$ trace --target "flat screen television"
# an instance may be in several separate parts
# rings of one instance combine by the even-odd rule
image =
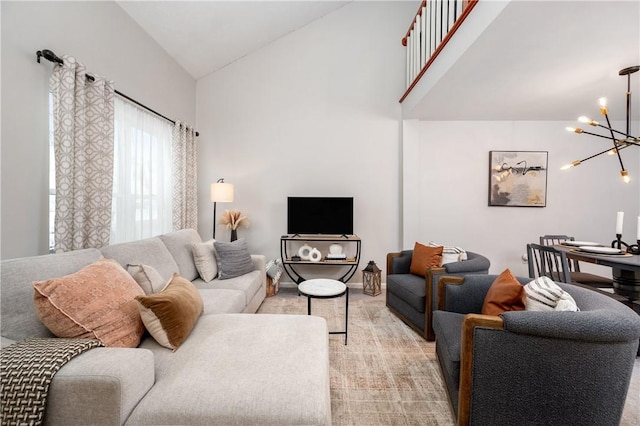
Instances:
[[[353,235],[353,197],[288,197],[287,210],[287,234],[336,234],[340,235],[344,234],[349,235]]]

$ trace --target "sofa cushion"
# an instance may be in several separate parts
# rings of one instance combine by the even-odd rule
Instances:
[[[394,274],[387,276],[387,286],[388,292],[396,295],[402,300],[409,304],[412,308],[421,313],[425,313],[426,303],[426,294],[425,279],[412,274]]]
[[[160,345],[175,350],[187,339],[194,325],[202,313],[203,309],[203,300],[198,291],[189,280],[174,274],[173,278],[161,292],[150,295],[136,297],[142,321],[149,332]]]
[[[53,337],[52,333],[45,327],[35,313],[33,305],[33,282],[66,275],[76,272],[82,268],[100,259],[102,255],[98,249],[84,249],[75,251],[24,258],[3,260],[0,269],[0,281],[2,285],[0,310],[1,318],[0,323],[2,336],[9,338],[16,341],[31,337]]]
[[[175,352],[167,351],[148,338],[140,346],[153,351],[156,364],[156,382],[128,419],[126,424],[203,425],[211,424],[230,425],[320,425],[331,424],[331,403],[329,389],[329,373],[328,332],[326,321],[321,317],[302,315],[261,315],[230,314],[202,316],[195,326],[189,339]],[[298,364],[304,359],[304,368],[299,368],[292,374],[291,366]],[[202,403],[185,404],[185,401],[198,401]],[[203,370],[207,373],[203,381]]]
[[[238,313],[242,313],[246,306],[246,299],[245,292],[241,290],[229,289],[214,289],[209,288],[205,289],[198,289],[203,300],[203,315],[216,314]]]
[[[245,239],[239,239],[230,243],[224,242],[214,242],[216,257],[218,264],[219,279],[223,280],[240,276],[251,272],[255,270],[254,264],[250,254]]]
[[[198,277],[198,273],[193,258],[191,247],[192,243],[197,243],[202,241],[198,233],[193,229],[183,229],[176,231],[170,232],[159,236],[172,256],[179,268],[178,272],[183,277],[191,281]]]
[[[102,259],[73,274],[33,283],[35,291],[33,297],[37,313],[44,325],[58,337],[99,339],[105,346],[128,347],[137,347],[144,331],[134,298],[144,292],[128,273],[113,259]]]
[[[154,237],[146,239],[111,245],[100,249],[104,257],[115,259],[125,268],[129,264],[142,264],[149,265],[157,270],[166,282],[172,277],[174,273],[178,273],[179,269],[177,264],[172,255],[163,242],[159,237]]]
[[[215,254],[214,241],[216,240],[212,239],[206,242],[196,242],[191,244],[193,258],[196,268],[201,279],[206,282],[213,280],[218,274],[218,267]]]
[[[427,246],[416,242],[415,244],[411,261],[410,273],[413,274],[424,277],[427,269],[431,268],[440,267],[442,263],[443,246],[433,247]]]
[[[127,270],[129,273],[143,290],[145,294],[151,294],[156,293],[162,290],[166,284],[166,282],[155,268],[149,265],[139,264],[127,264]]]
[[[525,309],[524,300],[525,293],[524,288],[520,283],[513,275],[509,269],[505,269],[494,281],[488,291],[485,297],[482,308],[482,314],[489,315],[499,315],[504,312],[509,311],[519,311]]]
[[[265,279],[258,270],[256,270],[249,273],[233,278],[224,280],[216,279],[208,283],[205,283],[201,280],[194,280],[194,285],[200,289],[214,289],[218,290],[222,289],[235,290],[243,291],[244,299],[245,308],[249,304],[256,294],[262,287],[262,291],[266,293],[266,289],[262,285]]]

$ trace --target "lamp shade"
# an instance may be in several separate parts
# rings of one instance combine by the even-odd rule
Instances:
[[[232,202],[234,193],[233,184],[229,183],[219,182],[210,184],[210,198],[211,202]]]

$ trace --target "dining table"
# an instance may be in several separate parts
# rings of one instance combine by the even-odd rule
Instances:
[[[605,250],[603,245],[601,250],[593,247],[581,247],[562,244],[553,246],[560,251],[565,252],[567,258],[582,262],[586,262],[612,268],[613,288],[615,294],[621,298],[627,299],[627,305],[633,308],[636,312],[640,313],[640,305],[634,302],[640,301],[640,255],[628,253],[605,253],[612,250]],[[602,251],[602,253],[595,252]]]

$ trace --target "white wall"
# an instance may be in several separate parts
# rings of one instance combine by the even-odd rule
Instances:
[[[557,122],[445,122],[407,121],[404,128],[409,128],[404,139],[406,158],[404,166],[405,210],[404,247],[412,247],[415,241],[435,241],[484,254],[492,261],[491,273],[499,273],[508,267],[517,275],[527,276],[527,265],[520,261],[528,242],[537,242],[541,234],[569,234],[580,240],[608,243],[615,238],[616,211],[625,211],[623,239],[630,243],[636,239],[640,200],[640,153],[633,147],[622,151],[623,161],[633,180],[629,185],[621,182],[617,159],[604,155],[567,171],[559,170],[562,165],[606,149],[606,141],[592,136],[569,133],[563,128],[569,123]],[[488,207],[489,155],[490,150],[548,151],[547,208]],[[624,123],[614,123],[614,128],[624,129]]]
[[[199,81],[197,87],[197,125],[204,136],[200,138],[199,165],[199,232],[204,236],[212,235],[212,203],[208,200],[209,184],[222,177],[235,185],[235,201],[229,204],[218,204],[218,216],[226,209],[239,209],[249,217],[252,226],[237,233],[247,239],[252,252],[263,253],[269,258],[279,257],[279,237],[286,232],[286,196],[353,196],[355,200],[354,232],[362,238],[363,256],[359,269],[363,269],[368,260],[374,260],[383,270],[386,253],[400,247],[400,107],[399,103],[404,77],[404,49],[400,42],[417,7],[417,2],[353,2],[299,30]],[[218,226],[217,239],[228,240],[229,232]],[[360,282],[363,274],[357,273],[353,281]]]
[[[1,51],[2,117],[1,258],[12,258],[46,253],[48,249],[48,179],[49,173],[48,142],[48,81],[53,65],[44,59],[42,64],[36,63],[36,50],[49,49],[59,55],[68,54],[85,63],[89,71],[114,80],[116,89],[147,105],[166,116],[190,123],[195,123],[195,81],[171,58],[114,2],[1,2]]]

